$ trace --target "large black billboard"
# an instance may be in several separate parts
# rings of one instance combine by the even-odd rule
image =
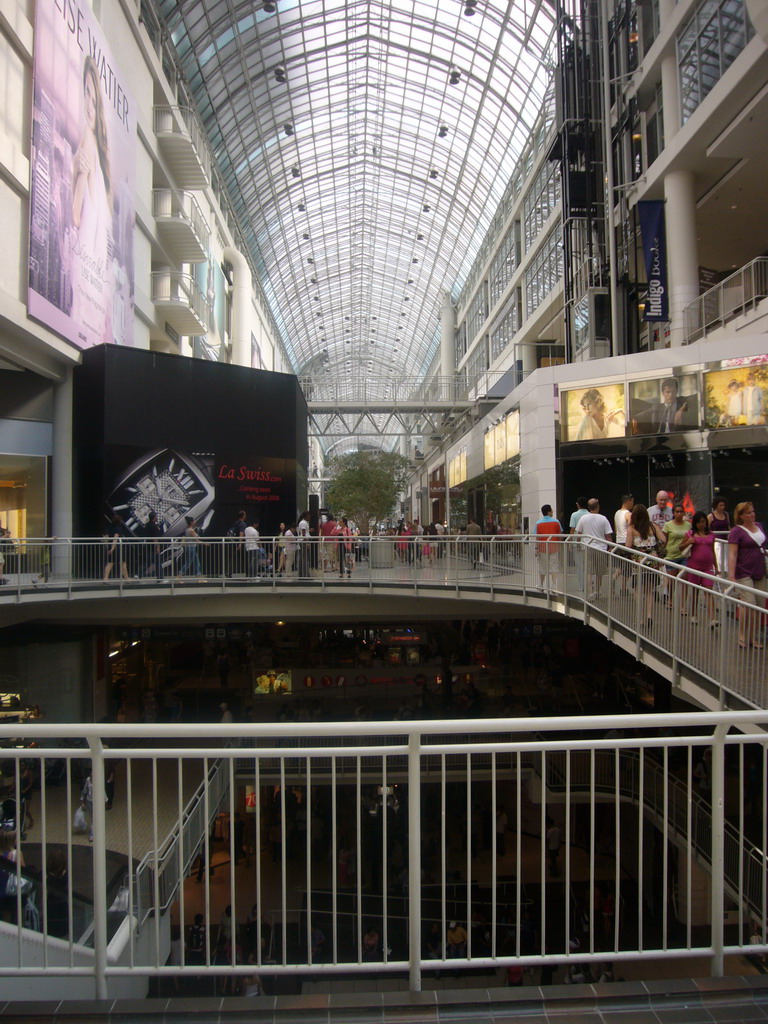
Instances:
[[[295,376],[112,346],[97,346],[83,353],[83,363],[74,371],[74,523],[81,537],[103,533],[113,512],[119,513],[133,532],[140,533],[150,511],[155,511],[166,535],[182,535],[187,515],[194,515],[206,536],[224,536],[242,508],[250,521],[258,518],[262,534],[276,533],[280,522],[294,520],[306,493],[307,459],[307,406]]]

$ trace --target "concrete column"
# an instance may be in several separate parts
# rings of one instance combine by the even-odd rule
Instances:
[[[679,93],[679,82],[675,42],[673,38],[669,43],[669,51],[662,60],[661,67],[661,79],[663,103],[663,114],[664,136],[665,146],[669,143],[680,128],[681,124]],[[659,0],[659,12],[660,32],[664,33],[666,24],[671,20],[675,13],[677,0]]]
[[[49,531],[55,536],[65,538],[71,537],[73,530],[72,501],[73,403],[72,367],[67,367],[63,372],[62,380],[54,388],[51,487],[52,522]]]
[[[747,11],[757,34],[762,38],[764,42],[768,43],[768,5],[765,4],[765,0],[746,0]]]
[[[455,369],[455,313],[450,292],[445,292],[441,309],[440,372],[440,376],[444,378],[454,377]]]
[[[233,292],[231,351],[231,364],[251,367],[251,324],[252,278],[250,268],[243,254],[231,247],[226,247],[223,251],[223,258],[232,264],[234,277]]]
[[[665,178],[665,213],[667,248],[669,304],[671,328],[671,346],[681,345],[684,339],[683,309],[699,295],[699,275],[696,221],[695,180],[692,172],[684,170],[670,171]]]
[[[661,65],[661,76],[663,108],[664,143],[667,147],[681,127],[681,119],[678,70],[675,49],[663,58]]]

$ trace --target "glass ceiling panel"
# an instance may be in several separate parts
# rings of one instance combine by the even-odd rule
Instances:
[[[387,371],[417,376],[427,370],[439,339],[439,313],[446,290],[457,293],[481,244],[543,102],[554,59],[554,0],[482,0],[469,18],[459,0],[413,0],[407,5],[361,0],[273,0],[274,12],[251,0],[155,0],[174,42],[245,234],[294,369],[310,366],[321,352],[324,377],[348,378],[352,364],[358,376]]]

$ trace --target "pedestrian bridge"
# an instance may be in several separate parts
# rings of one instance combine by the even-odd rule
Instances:
[[[673,687],[704,708],[766,708],[765,614],[754,610],[764,595],[723,579],[689,571],[673,577],[678,568],[655,557],[633,562],[627,549],[608,550],[569,538],[551,542],[551,552],[540,555],[540,542],[528,535],[461,538],[357,537],[345,548],[336,541],[261,539],[257,548],[248,552],[230,537],[200,541],[194,565],[182,538],[164,538],[160,546],[145,540],[120,541],[113,553],[108,542],[89,540],[24,541],[5,561],[5,585],[0,588],[0,624],[5,625],[38,620],[133,625],[196,621],[236,621],[245,619],[414,621],[458,615],[475,618],[568,616],[595,629],[672,682]]]

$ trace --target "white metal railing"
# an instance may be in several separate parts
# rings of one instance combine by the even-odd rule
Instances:
[[[702,294],[684,309],[685,325],[685,343],[690,343],[721,327],[730,320],[755,308],[759,302],[768,296],[768,257],[758,257]]]
[[[181,814],[180,819],[156,847],[144,855],[135,870],[133,887],[130,894],[135,903],[128,911],[136,917],[139,927],[158,907],[161,912],[165,911],[178,892],[178,888],[196,855],[200,855],[201,843],[207,844],[211,824],[232,784],[225,767],[233,762],[215,761],[205,767],[205,777]]]
[[[39,781],[32,828],[3,832],[18,855],[13,866],[1,865],[3,920],[0,924],[0,976],[89,976],[106,998],[111,979],[146,975],[348,975],[384,972],[407,977],[411,990],[420,990],[424,973],[434,970],[632,960],[708,957],[713,975],[722,974],[725,954],[768,952],[765,782],[768,777],[768,711],[500,720],[461,722],[391,722],[382,738],[382,723],[304,723],[214,726],[189,725],[136,727],[25,724],[20,748],[18,726],[0,726],[7,768],[2,782],[24,823],[22,761]],[[143,841],[150,861],[164,846],[158,838],[170,810],[173,835],[189,835],[189,843],[175,845],[180,884],[164,890],[157,870],[147,885],[128,867]],[[47,865],[53,849],[64,852],[68,957],[48,956],[53,921]],[[73,837],[68,826],[82,786],[74,771],[84,752],[63,744],[75,737],[88,743],[93,843]],[[85,962],[71,925],[76,873],[79,887],[90,876],[93,904],[92,956]],[[206,868],[226,873],[225,893],[233,912],[232,935],[215,929],[214,894]],[[205,770],[193,803],[205,809],[192,836],[180,784],[188,772],[198,773]],[[187,942],[178,965],[166,965],[169,899]],[[128,955],[118,964],[110,954],[111,936],[122,919],[131,922]],[[704,916],[690,880],[694,863],[707,867],[709,908]],[[114,805],[105,810],[105,756],[119,769]],[[118,856],[124,857],[127,891],[118,903],[107,872],[122,874]],[[206,856],[195,885],[190,857],[204,833]],[[192,941],[190,927],[201,904],[205,926],[201,945]],[[49,765],[65,760],[64,789],[52,787]],[[359,766],[352,776],[336,771],[336,760],[352,756]],[[505,826],[488,847],[483,821],[500,822]],[[446,945],[452,920],[465,929],[454,949]],[[434,922],[441,948],[427,952],[428,932]],[[440,770],[424,773],[424,759],[438,757]],[[703,763],[708,784],[694,792]],[[214,817],[221,829],[212,838],[206,828]],[[34,891],[38,917],[26,913]],[[18,884],[24,875],[34,879],[32,888]],[[568,941],[577,934],[581,942],[576,953]],[[322,744],[344,743],[341,752]]]
[[[326,592],[352,587],[357,594],[394,587],[415,597],[426,594],[448,598],[484,594],[496,601],[508,601],[567,614],[594,625],[638,656],[653,651],[666,660],[665,670],[675,679],[684,672],[709,688],[712,701],[724,708],[732,696],[758,709],[768,706],[765,619],[755,606],[764,607],[764,593],[724,579],[727,559],[723,542],[718,541],[721,577],[713,577],[649,556],[638,563],[626,548],[606,549],[571,538],[548,541],[551,553],[541,556],[541,538],[520,535],[460,536],[373,536],[348,539],[264,537],[250,550],[235,538],[202,538],[194,545],[180,537],[119,539],[115,552],[109,539],[25,539],[7,549],[0,603],[92,599],[95,591],[106,596],[157,596],[159,583],[170,597],[189,595],[191,589],[240,590],[252,594],[268,590],[300,593],[297,583]]]

